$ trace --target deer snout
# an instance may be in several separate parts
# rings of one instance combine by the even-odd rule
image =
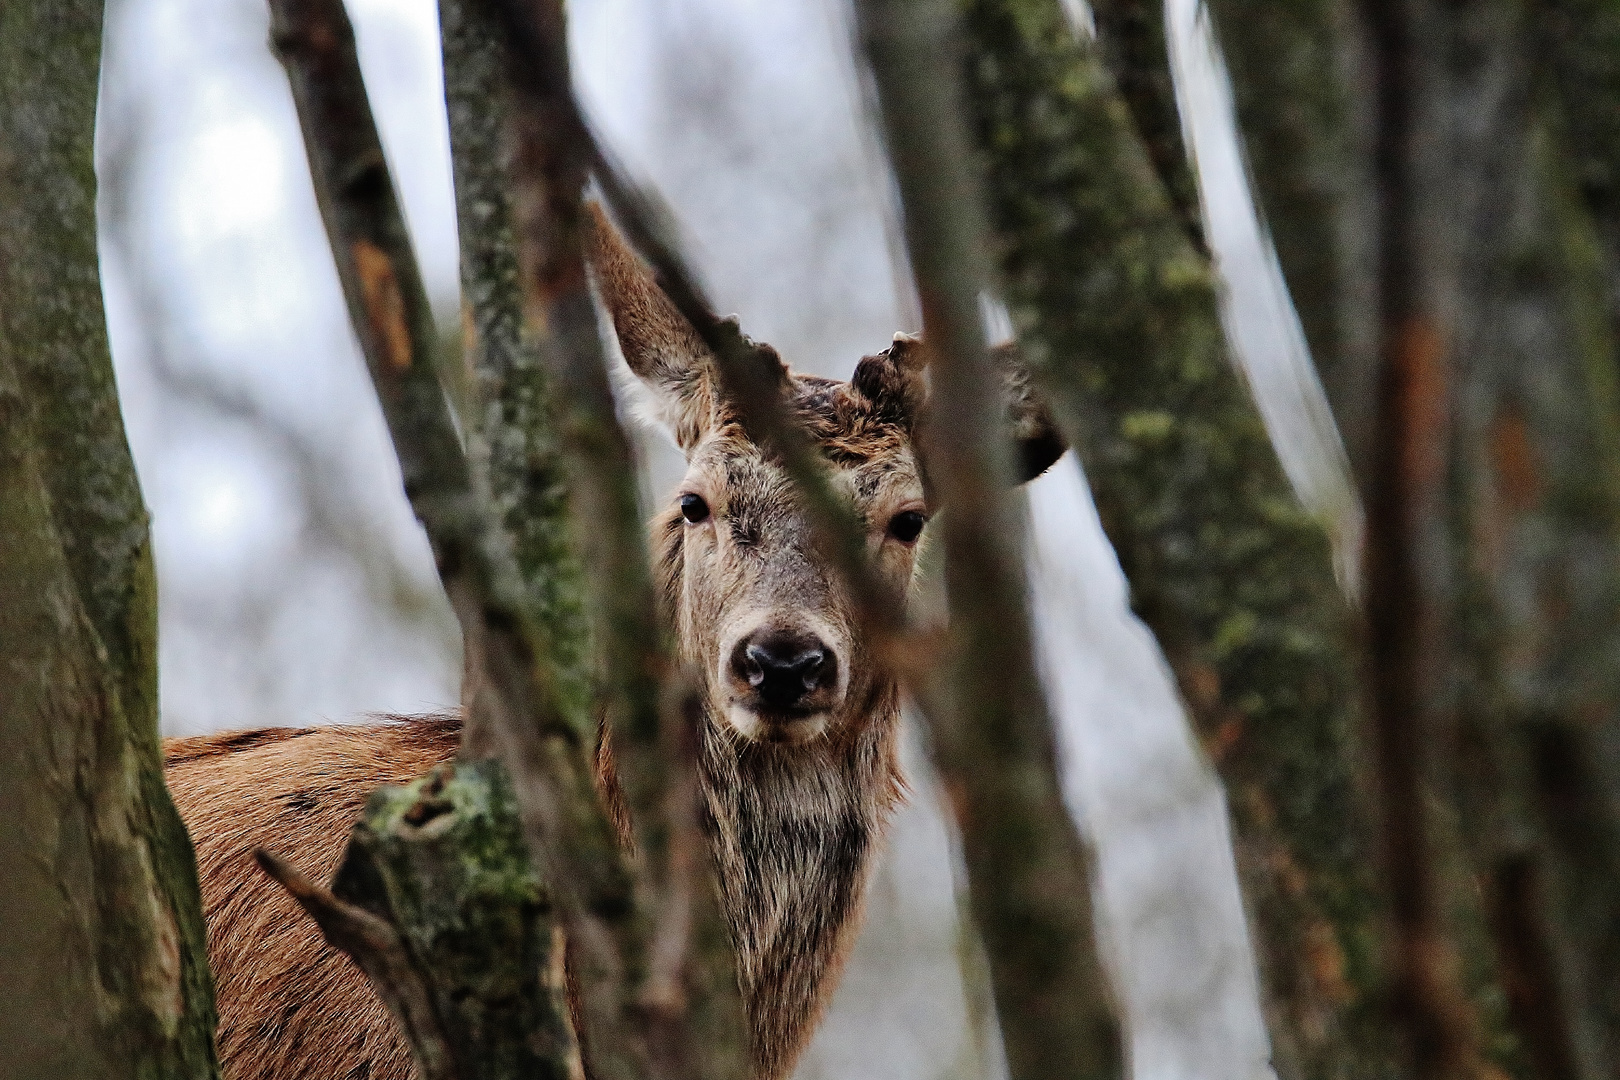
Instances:
[[[836,684],[836,662],[831,651],[819,639],[794,635],[776,634],[746,638],[738,644],[732,659],[733,674],[749,687],[763,707],[773,710],[791,710],[799,707],[818,690]]]

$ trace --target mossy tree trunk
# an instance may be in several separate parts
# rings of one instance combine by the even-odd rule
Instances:
[[[1430,201],[1428,289],[1439,289],[1445,359],[1443,422],[1450,425],[1447,493],[1437,521],[1448,551],[1435,573],[1452,584],[1445,602],[1449,639],[1426,643],[1440,658],[1437,794],[1453,796],[1473,876],[1449,883],[1454,898],[1481,897],[1491,937],[1480,939],[1479,911],[1455,924],[1477,1001],[1490,1002],[1492,979],[1505,991],[1510,1023],[1485,1008],[1485,1055],[1547,1077],[1613,1075],[1619,1041],[1612,981],[1620,922],[1616,691],[1620,431],[1614,321],[1620,226],[1620,6],[1605,0],[1544,3],[1480,0],[1431,10],[1421,51],[1431,154],[1419,177]],[[1370,192],[1370,149],[1354,135],[1369,99],[1361,29],[1341,3],[1213,0],[1257,188],[1334,408],[1365,486],[1376,371],[1364,314],[1372,280],[1367,239],[1380,233]]]
[[[97,262],[93,141],[102,11],[96,0],[19,0],[0,7],[0,294],[0,756],[8,773],[0,789],[0,969],[8,973],[8,1004],[0,1013],[0,1039],[8,1067],[30,1077],[213,1077],[219,1074],[212,1043],[214,1020],[194,855],[164,785],[158,733],[155,582],[147,517],[123,430],[107,341]]]
[[[1227,787],[1241,881],[1254,933],[1274,1060],[1284,1079],[1403,1075],[1385,1030],[1382,1003],[1388,985],[1364,778],[1358,774],[1359,685],[1355,626],[1335,580],[1327,536],[1294,499],[1248,390],[1226,354],[1209,263],[1195,248],[1110,76],[1091,45],[1070,32],[1055,1],[975,0],[967,5],[972,120],[989,167],[991,218],[998,234],[1006,295],[1023,350],[1041,376],[1085,468],[1101,518],[1131,586],[1131,604],[1163,647],[1197,732]]]

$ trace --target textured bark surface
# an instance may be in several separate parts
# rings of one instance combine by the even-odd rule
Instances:
[[[1458,576],[1465,584],[1460,786],[1502,960],[1503,978],[1528,1063],[1544,1077],[1610,1077],[1620,1065],[1620,999],[1611,976],[1620,963],[1620,670],[1620,426],[1609,253],[1616,190],[1590,155],[1604,140],[1617,153],[1614,94],[1620,87],[1613,46],[1620,41],[1620,10],[1612,5],[1535,5],[1479,0],[1458,21],[1458,49],[1474,77],[1455,94],[1475,102],[1477,120],[1459,135],[1459,158],[1478,179],[1459,202],[1459,264],[1458,481],[1455,485]],[[1549,92],[1546,79],[1575,78]],[[1538,72],[1536,61],[1571,65]],[[1524,47],[1539,34],[1539,54]]]
[[[430,540],[444,587],[461,623],[475,693],[466,722],[469,742],[482,754],[498,751],[513,780],[524,838],[567,928],[576,972],[585,986],[624,978],[616,938],[633,930],[631,877],[591,783],[588,759],[593,735],[578,713],[569,714],[551,663],[548,638],[531,618],[531,595],[474,483],[435,365],[438,342],[360,76],[351,26],[336,0],[289,0],[272,4],[272,35],[293,87],[317,195],[351,314],[401,465],[405,491]],[[520,1059],[528,1033],[509,1026],[448,1036],[470,1040],[490,1058]],[[403,937],[423,911],[404,906],[391,913]],[[481,1018],[466,1012],[437,1015],[444,1030]],[[485,867],[489,873],[513,881],[526,872],[510,864]],[[485,1012],[512,1022],[527,1016],[523,1009]],[[548,1068],[563,1076],[573,1066],[555,1059]],[[514,851],[506,847],[484,853],[509,861]],[[539,915],[515,909],[507,916],[520,922]]]
[[[1091,6],[1096,25],[1098,47],[1131,114],[1149,158],[1191,243],[1204,257],[1210,254],[1202,225],[1199,194],[1193,168],[1184,141],[1170,65],[1163,0],[1096,0]]]
[[[439,1026],[450,1075],[473,1080],[580,1080],[585,1074],[570,1024],[562,936],[546,890],[530,866],[509,782],[498,761],[446,763],[412,785],[380,789],[370,800],[332,885],[334,894],[395,926]]]
[[[559,707],[582,733],[589,736],[594,723],[582,571],[569,535],[567,480],[558,445],[552,396],[537,343],[524,326],[524,305],[511,203],[507,126],[510,113],[502,47],[485,6],[472,0],[441,0],[439,7],[461,259],[465,360],[476,387],[476,419],[468,436],[475,467],[485,471],[494,508],[508,537],[524,585],[529,613],[549,641]]]
[[[1455,878],[1457,843],[1444,835],[1434,791],[1450,726],[1455,591],[1447,533],[1457,347],[1447,291],[1456,243],[1453,207],[1461,194],[1454,184],[1473,170],[1459,169],[1452,127],[1458,106],[1446,6],[1395,0],[1362,0],[1357,9],[1366,30],[1366,76],[1362,93],[1370,117],[1378,289],[1373,313],[1378,348],[1365,381],[1372,389],[1365,474],[1366,534],[1363,557],[1370,747],[1379,792],[1381,865],[1390,893],[1391,1040],[1416,1075],[1455,1078],[1482,1075],[1485,1026],[1476,1000],[1464,992],[1457,948],[1473,919],[1447,910],[1450,901],[1468,903],[1472,884]]]
[[[1612,0],[1526,0],[1528,41],[1535,49],[1537,88],[1546,95],[1551,131],[1558,137],[1566,156],[1569,179],[1592,218],[1604,262],[1611,335],[1620,335],[1620,4]]]
[[[106,335],[98,272],[92,151],[101,26],[99,3],[18,3],[0,12],[0,265],[0,669],[0,753],[9,773],[0,790],[0,860],[7,882],[0,894],[0,968],[14,977],[0,1029],[8,1065],[29,1076],[215,1077],[214,1018],[193,852],[164,785],[158,739],[155,586],[146,514],[122,427]]]
[[[1055,4],[1029,0],[979,0],[968,5],[975,134],[991,168],[989,196],[1015,329],[1085,466],[1102,521],[1130,583],[1132,605],[1165,651],[1199,736],[1227,787],[1242,885],[1255,938],[1275,1062],[1282,1078],[1397,1076],[1379,1007],[1388,982],[1380,951],[1380,909],[1357,763],[1357,650],[1350,616],[1335,582],[1327,539],[1292,496],[1248,391],[1226,357],[1209,268],[1188,241],[1108,75],[1089,45],[1071,35]]]
[[[1423,224],[1396,229],[1427,244],[1414,280],[1385,287],[1428,311],[1441,349],[1429,386],[1428,436],[1455,425],[1429,456],[1449,457],[1447,491],[1429,497],[1424,590],[1439,591],[1446,636],[1425,635],[1436,795],[1455,795],[1459,836],[1447,836],[1449,813],[1435,823],[1442,848],[1464,841],[1472,866],[1441,859],[1442,891],[1477,1016],[1483,1056],[1511,1068],[1547,1077],[1612,1075],[1615,1009],[1610,985],[1593,975],[1615,965],[1614,660],[1616,407],[1612,299],[1617,194],[1620,9],[1609,3],[1522,4],[1510,1],[1441,6],[1415,27],[1421,67],[1395,96],[1418,115],[1425,155],[1412,164]],[[1372,99],[1374,64],[1342,4],[1214,0],[1251,162],[1288,280],[1364,486],[1369,483],[1376,378],[1368,324],[1371,239],[1381,234],[1370,189],[1370,147],[1356,144],[1357,116]]]
[[[955,3],[930,0],[864,0],[856,9],[901,199],[907,245],[922,306],[931,385],[923,449],[934,497],[940,504],[952,645],[925,710],[938,767],[961,831],[972,916],[984,943],[1010,1074],[1017,1080],[1065,1077],[1108,1080],[1122,1076],[1124,1056],[1120,1030],[1095,946],[1087,853],[1061,797],[1051,720],[1035,668],[1017,510],[1004,495],[1014,474],[1011,442],[1001,436],[1000,403],[981,320],[979,297],[992,272],[987,256],[979,179],[962,108],[962,46]]]
[[[474,252],[518,273],[518,289],[498,299],[526,317],[533,345],[520,365],[484,351],[479,368],[492,409],[484,430],[493,447],[537,426],[550,429],[553,447],[531,447],[525,476],[492,474],[498,496],[529,504],[549,495],[538,486],[557,468],[566,484],[572,552],[563,568],[580,575],[590,614],[591,662],[598,681],[593,710],[612,764],[607,768],[628,805],[636,855],[636,933],[620,935],[623,982],[580,981],[586,1021],[618,1011],[617,1026],[586,1033],[592,1068],[603,1074],[648,1068],[661,1077],[745,1075],[750,1068],[736,964],[714,890],[702,830],[696,751],[700,714],[686,707],[667,630],[659,619],[638,495],[636,462],[616,412],[602,330],[586,272],[584,185],[596,151],[572,98],[563,5],[541,4],[520,12],[507,4],[493,20],[469,4],[450,21],[469,62],[447,91],[453,96],[483,83],[482,107],[496,116],[496,125],[462,126],[459,175],[470,179],[468,194],[487,197],[506,233],[493,244],[479,240]],[[554,571],[531,560],[521,567],[527,581]],[[505,37],[504,55],[492,57],[486,44]],[[494,154],[494,139],[504,139],[509,154]]]

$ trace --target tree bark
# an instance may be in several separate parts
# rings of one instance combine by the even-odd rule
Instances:
[[[212,1041],[215,1022],[194,856],[163,782],[158,733],[155,582],[146,513],[126,443],[107,342],[97,263],[93,140],[101,25],[100,4],[11,2],[0,12],[0,285],[0,655],[0,753],[10,773],[0,789],[0,857],[8,884],[0,893],[0,969],[17,974],[11,1005],[0,1014],[0,1038],[9,1062],[28,1076],[218,1076]]]
[[[1202,223],[1199,193],[1193,167],[1183,137],[1169,55],[1164,0],[1095,0],[1091,6],[1096,24],[1098,47],[1130,112],[1150,160],[1191,243],[1204,258],[1211,256]]]
[[[1525,0],[1527,40],[1533,50],[1537,88],[1545,97],[1551,131],[1559,138],[1572,183],[1591,217],[1604,265],[1611,340],[1620,341],[1620,103],[1620,5],[1612,0]]]
[[[582,567],[570,533],[566,472],[558,443],[552,390],[533,333],[525,328],[523,294],[512,211],[508,129],[510,106],[504,75],[504,48],[485,4],[472,0],[440,0],[439,11],[461,260],[464,337],[461,356],[474,387],[467,442],[475,469],[484,473],[495,511],[512,543],[512,553],[526,590],[529,614],[548,639],[559,705],[582,735],[589,736],[595,723],[590,651]]]
[[[1164,649],[1197,733],[1225,783],[1232,812],[1240,878],[1253,930],[1276,1068],[1284,1079],[1403,1075],[1382,1025],[1388,974],[1381,952],[1383,905],[1373,867],[1366,777],[1360,773],[1357,642],[1322,529],[1298,507],[1244,384],[1225,354],[1209,266],[1190,244],[1118,94],[1090,45],[1071,34],[1055,4],[1034,0],[974,0],[968,9],[970,99],[978,144],[990,165],[989,197],[1010,309],[1022,344],[1086,469],[1100,515],[1131,586],[1132,605]]]
[[[1431,255],[1418,277],[1444,325],[1438,339],[1453,351],[1455,368],[1444,411],[1455,418],[1446,506],[1437,512],[1451,549],[1429,575],[1455,582],[1445,604],[1450,641],[1425,640],[1425,651],[1445,654],[1457,698],[1442,702],[1436,794],[1453,795],[1471,865],[1445,884],[1483,1032],[1487,1057],[1544,1077],[1612,1075],[1617,1042],[1612,989],[1594,973],[1615,968],[1617,848],[1614,663],[1615,462],[1620,460],[1612,299],[1620,204],[1620,129],[1611,106],[1620,83],[1620,8],[1607,2],[1522,4],[1510,0],[1447,6],[1431,18],[1422,45],[1428,85],[1417,103],[1445,120],[1429,119],[1428,223],[1412,233],[1430,237]],[[1380,234],[1368,172],[1368,147],[1356,143],[1357,81],[1368,75],[1357,27],[1340,4],[1213,0],[1255,177],[1292,290],[1364,486],[1368,481],[1376,366],[1369,348],[1370,239]]]
[[[1550,37],[1604,68],[1614,63],[1587,44],[1620,41],[1617,13],[1588,8],[1578,31],[1563,21],[1575,8],[1476,0],[1457,13],[1453,97],[1472,102],[1474,121],[1456,134],[1457,156],[1473,183],[1445,185],[1458,214],[1458,472],[1453,516],[1459,580],[1465,582],[1462,700],[1459,705],[1461,795],[1518,1034],[1533,1073],[1547,1078],[1612,1076],[1620,1063],[1620,1000],[1611,977],[1620,960],[1620,677],[1613,659],[1620,642],[1620,414],[1610,276],[1604,266],[1607,197],[1589,170],[1590,123],[1604,106],[1583,96],[1605,92],[1601,84],[1584,85],[1575,106],[1586,115],[1544,122],[1546,106],[1559,101],[1536,79]]]
[[[982,196],[962,107],[961,40],[956,5],[947,1],[865,0],[857,5],[858,21],[901,200],[907,246],[921,299],[931,384],[923,446],[926,468],[941,509],[951,644],[926,710],[935,758],[961,830],[972,914],[984,944],[1011,1076],[1020,1080],[1063,1077],[1112,1080],[1124,1071],[1121,1033],[1096,949],[1087,852],[1061,797],[1051,720],[1034,664],[1018,516],[1005,494],[1012,477],[1012,448],[1005,436],[978,303],[992,272],[985,246]]]
[[[1352,89],[1361,65],[1352,9],[1345,0],[1210,0],[1209,9],[1232,82],[1234,107],[1257,204],[1272,242],[1357,478],[1365,478],[1370,441],[1372,388],[1367,381],[1377,343],[1370,315],[1376,290],[1372,190],[1369,155]]]

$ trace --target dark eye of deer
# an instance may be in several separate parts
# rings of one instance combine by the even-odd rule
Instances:
[[[710,514],[710,508],[706,502],[701,496],[694,494],[685,494],[680,497],[680,508],[682,516],[687,522],[695,524],[706,520]]]
[[[888,535],[902,543],[909,544],[917,540],[926,522],[926,518],[921,513],[914,511],[904,511],[894,516],[888,526]]]

